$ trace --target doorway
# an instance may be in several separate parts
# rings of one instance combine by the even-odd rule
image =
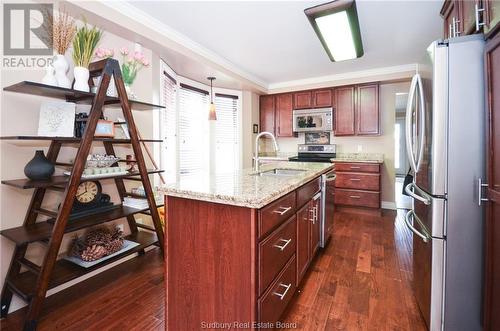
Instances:
[[[411,199],[407,196],[403,194],[403,185],[404,179],[410,168],[409,161],[407,156],[406,139],[405,129],[406,121],[406,108],[408,93],[396,93],[395,112],[394,137],[394,143],[395,149],[394,153],[395,181],[395,193],[396,209],[411,209]]]

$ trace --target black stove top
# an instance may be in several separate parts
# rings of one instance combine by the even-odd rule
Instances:
[[[289,161],[296,162],[316,162],[331,163],[330,157],[320,157],[316,156],[312,157],[300,156],[289,157]]]

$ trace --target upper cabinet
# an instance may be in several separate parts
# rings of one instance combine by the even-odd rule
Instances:
[[[321,89],[323,90],[318,90],[312,91],[313,108],[317,108],[330,107],[332,106],[332,90],[330,89]]]
[[[332,89],[320,89],[318,90],[314,90],[302,91],[293,93],[293,109],[302,109],[317,108],[332,107]]]
[[[484,12],[483,16],[484,22],[484,31],[485,33],[489,33],[495,29],[495,28],[498,24],[500,20],[500,1],[496,0],[487,0],[489,1],[485,1],[484,8]]]
[[[336,103],[334,113],[334,133],[336,136],[347,135],[355,135],[355,86],[348,86],[346,87],[339,87],[334,90]]]
[[[356,110],[356,133],[359,135],[376,135],[380,133],[379,128],[379,88],[378,84],[371,84],[369,85],[363,85],[357,86],[356,95],[357,93]]]
[[[444,21],[444,38],[451,38],[482,32],[489,33],[496,25],[499,21],[500,1],[496,0],[445,0],[440,13]]]
[[[279,137],[293,137],[293,127],[292,125],[293,121],[292,117],[293,107],[292,93],[288,93],[286,94],[280,94],[275,97],[276,105],[275,111],[276,115],[276,122],[277,126],[276,131],[276,135]]]
[[[293,130],[293,109],[299,109],[332,107],[334,116],[334,134],[338,136],[367,135],[376,135],[380,134],[379,121],[379,92],[378,83],[372,83],[360,85],[345,86],[327,89],[321,89],[260,96],[260,131],[268,131],[279,137],[292,137],[297,135]]]
[[[313,103],[312,100],[312,92],[310,91],[303,91],[299,92],[293,93],[293,108],[296,109],[305,109],[312,108]]]
[[[443,30],[444,34],[444,38],[449,38],[456,37],[460,35],[462,22],[461,18],[460,1],[454,0],[445,0],[445,1],[441,10],[441,15],[444,20],[444,26]]]
[[[275,132],[275,95],[265,95],[260,97],[260,133],[265,131],[270,132],[274,134]]]

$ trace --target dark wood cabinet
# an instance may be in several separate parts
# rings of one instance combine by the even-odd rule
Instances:
[[[330,107],[332,106],[332,90],[330,89],[323,89],[321,90],[316,90],[312,92],[313,108],[317,108]]]
[[[274,134],[275,132],[275,95],[266,95],[260,97],[260,133],[265,131],[270,132]]]
[[[279,137],[293,137],[293,121],[292,117],[293,107],[293,98],[291,93],[286,94],[280,94],[275,97],[276,107],[275,106],[276,122],[277,127],[276,130],[276,135]]]
[[[300,91],[302,92],[297,92],[293,93],[293,109],[303,109],[312,108],[313,106],[312,92],[310,91]]]
[[[297,261],[297,284],[301,281],[308,267],[309,263],[311,259],[311,243],[310,238],[311,228],[310,226],[312,217],[312,213],[311,204],[307,203],[298,211],[297,216],[297,251],[296,255]]]
[[[477,32],[476,21],[476,5],[478,9],[481,8],[481,0],[460,0],[461,16],[461,26],[463,30],[458,31],[463,31],[462,35],[473,34]]]
[[[485,330],[500,330],[500,284],[500,33],[497,33],[495,37],[487,41],[485,50],[487,111],[488,121],[487,138],[488,142],[487,165],[487,183],[486,194],[488,198],[486,213],[485,240],[486,242],[485,275],[485,290],[484,294],[485,300],[485,315],[484,322]]]
[[[355,86],[347,86],[334,89],[335,97],[335,102],[334,119],[334,133],[336,136],[349,135],[355,135]]]
[[[381,206],[381,185],[380,164],[376,163],[359,163],[335,162],[336,173],[335,188],[335,204],[346,207],[365,207],[379,210]]]
[[[361,135],[375,135],[380,133],[379,128],[379,88],[378,84],[373,84],[369,85],[363,85],[357,86],[356,97],[357,97],[355,118],[356,124],[356,134]]]
[[[450,38],[454,37],[459,36],[462,31],[463,31],[462,27],[461,10],[461,5],[460,1],[454,0],[445,0],[440,13],[444,20],[443,24],[444,24],[443,28],[444,38]]]
[[[497,26],[500,21],[500,1],[496,0],[483,0],[484,4],[483,20],[485,24],[484,27],[484,32],[489,34],[496,30]]]

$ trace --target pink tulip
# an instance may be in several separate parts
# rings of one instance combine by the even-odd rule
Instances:
[[[130,54],[129,53],[129,52],[128,48],[124,47],[120,48],[120,53],[125,56],[126,55]]]
[[[105,55],[108,57],[113,57],[114,55],[114,51],[113,49],[109,49],[105,51]]]
[[[149,64],[148,60],[144,58],[142,61],[143,66],[147,67]]]

